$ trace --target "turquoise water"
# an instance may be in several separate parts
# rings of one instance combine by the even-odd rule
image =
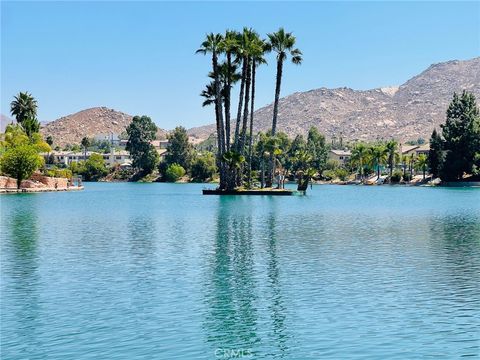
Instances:
[[[84,192],[6,195],[1,197],[1,359],[329,359],[430,359],[480,357],[480,189],[409,188],[401,187],[316,186],[306,197],[220,197],[199,195],[203,185],[159,184],[87,184]]]

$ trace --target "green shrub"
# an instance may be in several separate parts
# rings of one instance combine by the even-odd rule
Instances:
[[[322,175],[323,179],[327,180],[331,180],[336,178],[336,172],[333,170],[324,170],[322,173]]]
[[[192,178],[196,181],[204,181],[213,177],[216,171],[215,156],[211,153],[206,153],[198,157],[194,160],[192,164],[191,169]]]
[[[68,169],[64,169],[52,168],[53,169],[48,169],[43,173],[47,176],[52,177],[66,178],[70,179],[72,176],[72,171]]]
[[[391,177],[391,181],[392,183],[396,183],[400,182],[401,179],[403,174],[401,170],[397,169],[395,170],[394,170]]]
[[[174,163],[170,165],[169,165],[166,170],[164,175],[167,182],[175,182],[179,179],[185,175],[185,169],[181,166],[178,164]]]
[[[407,182],[411,181],[412,178],[410,173],[407,172],[403,177],[403,179],[406,183]]]
[[[345,168],[340,167],[335,170],[335,174],[337,178],[338,178],[342,181],[345,181],[348,177],[349,173],[348,172]]]

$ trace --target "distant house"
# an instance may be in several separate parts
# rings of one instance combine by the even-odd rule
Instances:
[[[43,156],[53,156],[54,163],[59,164],[63,164],[67,166],[74,162],[85,161],[89,159],[91,155],[97,152],[86,151],[86,157],[84,152],[58,151],[54,151],[49,154],[44,152]],[[96,153],[101,155],[108,166],[112,166],[116,164],[123,164],[126,162],[130,161],[130,154],[128,151],[122,150],[120,151],[114,151],[110,153]]]
[[[345,165],[349,160],[351,156],[351,152],[348,150],[336,150],[332,149],[331,151],[330,149],[328,156],[329,160],[332,160],[337,162],[341,165]]]
[[[121,139],[120,141],[119,134],[110,133],[108,134],[97,134],[94,136],[94,140],[99,141],[107,141],[112,145],[116,145],[116,146],[120,145]]]
[[[419,145],[401,145],[400,149],[403,156],[411,156],[412,154],[416,157],[418,157],[418,155],[423,154],[428,155],[429,151],[430,144],[428,142],[427,144]]]
[[[150,142],[157,150],[157,151],[160,150],[167,149],[169,142],[168,140],[154,140]]]

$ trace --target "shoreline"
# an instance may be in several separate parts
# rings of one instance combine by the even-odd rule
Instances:
[[[30,193],[51,192],[63,192],[76,191],[80,191],[84,190],[84,186],[71,186],[73,187],[65,188],[56,188],[58,189],[52,188],[22,188],[18,189],[8,188],[4,188],[0,189],[0,194],[11,194]]]

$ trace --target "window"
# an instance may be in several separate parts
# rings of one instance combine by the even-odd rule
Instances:
[[[121,160],[121,156],[116,156],[115,159],[117,160]]]

